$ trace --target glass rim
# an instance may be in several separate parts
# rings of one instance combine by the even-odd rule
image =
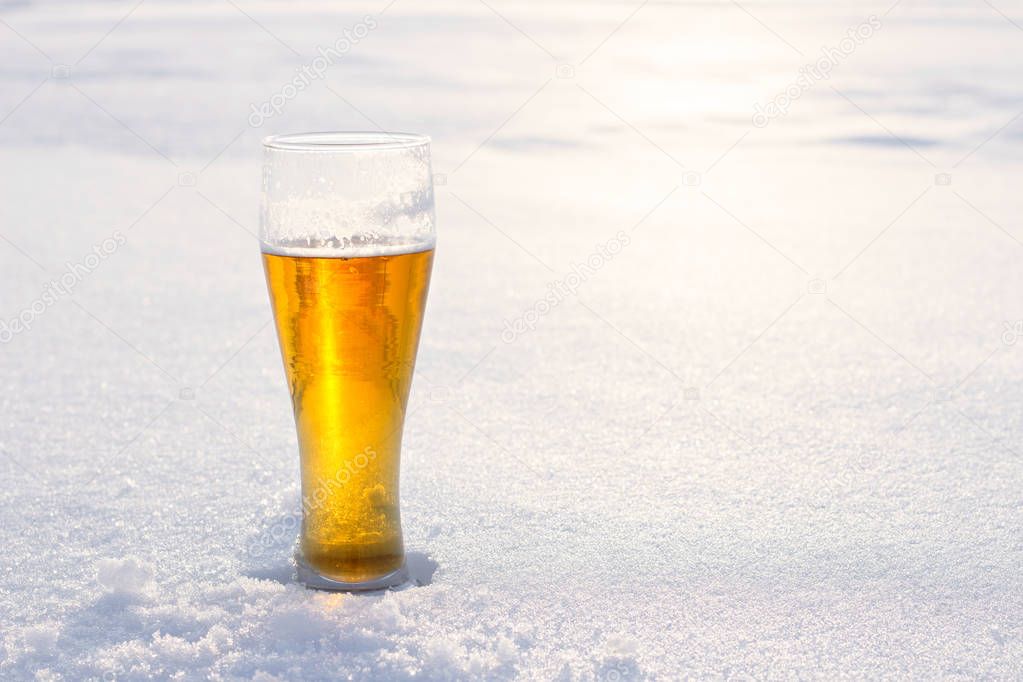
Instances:
[[[431,141],[429,136],[415,133],[375,131],[328,131],[280,134],[263,138],[262,143],[265,148],[286,151],[329,152],[364,152],[413,148],[428,145]]]

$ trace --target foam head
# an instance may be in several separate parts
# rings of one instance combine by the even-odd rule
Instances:
[[[342,258],[393,254],[432,248],[435,241],[434,206],[429,137],[402,133],[304,133],[271,137],[264,140],[263,184],[260,238],[262,251],[284,255]]]

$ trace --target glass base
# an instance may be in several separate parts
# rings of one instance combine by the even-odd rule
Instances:
[[[408,581],[409,577],[406,563],[394,571],[378,578],[372,580],[360,582],[345,582],[324,576],[308,565],[300,554],[296,553],[295,558],[297,566],[297,580],[309,588],[332,591],[365,591],[386,589],[400,585]]]

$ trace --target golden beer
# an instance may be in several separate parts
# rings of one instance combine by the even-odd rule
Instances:
[[[299,442],[304,513],[300,539],[300,556],[314,571],[330,579],[352,584],[371,581],[401,569],[404,557],[399,508],[399,460],[404,418],[417,350],[432,265],[433,249],[350,258],[263,254],[264,266],[293,407]]]

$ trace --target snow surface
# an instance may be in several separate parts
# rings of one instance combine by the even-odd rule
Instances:
[[[0,676],[4,679],[416,679],[947,678],[1023,676],[1023,394],[1021,390],[1023,157],[1023,16],[1013,3],[545,2],[507,0],[373,3],[136,2],[5,2],[0,5],[0,193],[2,429],[0,433]],[[295,584],[291,550],[299,507],[295,436],[257,251],[261,137],[270,133],[374,127],[430,133],[437,176],[438,251],[403,456],[402,509],[415,583],[397,591],[357,596],[310,592]],[[872,13],[882,27],[764,128],[750,117]],[[251,113],[345,33],[373,21],[356,46],[255,129]]]

